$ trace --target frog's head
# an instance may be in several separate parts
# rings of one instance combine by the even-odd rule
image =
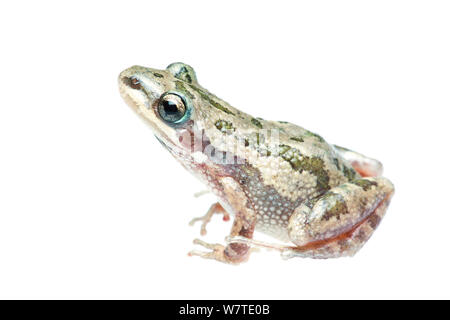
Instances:
[[[202,162],[207,158],[219,162],[223,160],[223,154],[215,149],[219,144],[224,153],[223,144],[231,145],[238,141],[234,135],[238,126],[242,132],[246,131],[252,132],[261,126],[258,121],[234,108],[199,85],[194,70],[188,65],[181,63],[173,63],[164,70],[160,70],[137,66],[124,70],[119,77],[119,86],[122,97],[143,120],[151,127],[157,138],[171,153],[180,158]]]
[[[123,71],[119,76],[119,86],[120,92],[123,98],[132,109],[143,119],[149,124],[159,141],[171,150],[183,151],[183,148],[187,148],[186,142],[183,144],[181,137],[188,132],[192,132],[194,121],[195,110],[193,102],[194,97],[192,88],[198,86],[197,80],[193,68],[188,65],[181,63],[173,63],[164,70],[153,69],[140,66],[134,66]]]

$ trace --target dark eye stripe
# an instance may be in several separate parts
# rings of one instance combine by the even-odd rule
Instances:
[[[142,88],[141,84],[139,80],[133,77],[125,77],[124,80],[125,84],[134,89],[138,90]]]

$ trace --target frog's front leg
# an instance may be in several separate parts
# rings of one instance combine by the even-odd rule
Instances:
[[[229,206],[235,210],[235,217],[232,228],[230,233],[230,237],[236,237],[238,236],[247,239],[252,239],[256,223],[256,214],[251,206],[247,205],[248,199],[237,182],[232,178],[226,177],[224,178],[220,178],[221,184]],[[210,244],[198,239],[194,239],[194,244],[200,245],[210,250],[207,252],[195,250],[189,252],[189,256],[198,256],[209,259],[213,259],[222,262],[236,264],[246,261],[248,259],[250,251],[250,245],[239,243],[230,243],[225,246],[220,244]]]
[[[376,177],[382,175],[383,169],[382,163],[377,160],[363,155],[357,152],[339,146],[333,145],[334,148],[341,157],[348,161],[357,172],[363,177]]]

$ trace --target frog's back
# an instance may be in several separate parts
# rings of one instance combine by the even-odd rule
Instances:
[[[328,144],[322,137],[303,128],[290,123],[257,119],[261,129],[257,133],[257,141],[251,140],[246,148],[257,151],[257,157],[246,157],[245,164],[232,166],[236,181],[240,181],[240,185],[249,200],[249,205],[253,207],[257,215],[256,229],[281,240],[288,240],[287,231],[289,218],[297,207],[322,195],[332,188],[354,179],[359,176],[349,163],[338,154],[333,146]]]
[[[276,132],[276,139],[260,139],[260,143],[249,147],[270,151],[259,153],[263,156],[259,163],[255,161],[256,167],[262,170],[265,181],[276,186],[280,193],[292,199],[300,197],[307,199],[315,198],[336,186],[360,177],[349,162],[341,156],[334,146],[328,143],[319,135],[294,124],[280,121],[267,121],[260,119],[262,127],[267,130],[263,133],[273,137]],[[268,163],[276,170],[269,171],[263,163]],[[277,178],[285,177],[286,181],[277,184]],[[281,186],[288,186],[289,192]]]

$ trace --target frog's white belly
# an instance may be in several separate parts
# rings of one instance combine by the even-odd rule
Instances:
[[[271,224],[264,220],[264,218],[258,215],[255,230],[285,242],[290,242],[286,227],[275,224]],[[235,212],[232,206],[224,199],[218,197],[218,201],[223,208],[230,214],[234,216]]]

